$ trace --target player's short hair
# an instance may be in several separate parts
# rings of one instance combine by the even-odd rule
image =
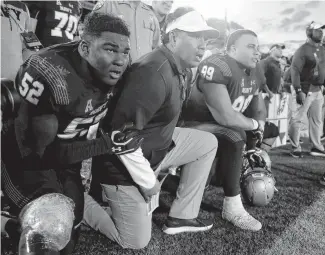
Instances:
[[[256,37],[257,37],[257,34],[251,30],[245,29],[238,29],[230,34],[227,40],[226,45],[226,50],[229,51],[232,45],[233,45],[244,35],[252,35]]]
[[[102,32],[110,32],[120,34],[128,37],[130,36],[130,32],[124,20],[119,17],[112,14],[105,14],[96,12],[92,12],[87,15],[86,16],[84,22],[84,31],[82,37],[89,36],[96,37],[100,37]]]
[[[168,14],[167,19],[167,25],[172,22],[176,20],[178,18],[190,12],[195,11],[196,10],[192,7],[180,7],[176,9],[175,10],[173,13]],[[169,33],[164,33],[162,36],[162,41],[164,45],[168,43],[169,41]]]

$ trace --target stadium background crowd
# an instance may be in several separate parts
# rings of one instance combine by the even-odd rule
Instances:
[[[168,15],[172,9],[173,1],[154,1],[150,4],[134,1],[109,2],[97,1],[86,1],[82,2],[66,1],[40,1],[36,2],[28,1],[2,1],[1,6],[1,77],[14,80],[20,66],[37,50],[38,45],[29,47],[21,36],[22,32],[34,31],[43,46],[48,47],[56,44],[79,40],[83,32],[85,16],[93,10],[102,13],[113,13],[125,20],[130,30],[130,62],[135,62],[143,56],[158,47],[162,43],[170,17]],[[273,146],[286,144],[289,130],[294,133],[298,129],[305,130],[306,135],[309,135],[315,148],[315,156],[325,156],[321,148],[317,148],[320,137],[324,138],[324,104],[315,107],[316,115],[322,115],[322,122],[315,127],[310,124],[306,114],[307,108],[304,117],[304,127],[293,127],[290,121],[297,110],[296,98],[299,93],[292,85],[291,70],[295,52],[283,57],[282,51],[286,46],[280,42],[278,44],[270,45],[267,52],[261,52],[259,66],[266,77],[263,90],[270,121],[281,126],[278,141],[270,140],[265,149],[269,150]],[[223,52],[229,34],[239,29],[245,29],[240,24],[215,18],[211,18],[206,21],[209,26],[217,29],[220,33],[219,38],[210,38],[206,43],[207,47],[202,60],[213,54]],[[63,33],[56,41],[49,37],[49,31],[53,30],[51,19],[49,12],[58,7],[70,14],[57,32]],[[295,135],[296,141],[289,141],[293,144],[292,157],[302,157],[299,143],[299,135]],[[197,72],[196,68],[187,69],[187,78],[189,87],[193,86]],[[101,219],[92,218],[90,222],[85,221],[95,229],[105,234],[105,229],[101,229]],[[97,207],[97,203],[86,193],[86,205]],[[88,170],[83,173],[87,191],[91,176]],[[107,234],[109,238],[123,245],[123,241],[116,237]],[[309,22],[306,26],[312,26],[317,24]],[[282,106],[289,110],[279,110]],[[66,26],[65,32],[59,30]],[[61,22],[66,18],[61,16]],[[322,124],[322,131],[318,129]],[[104,210],[99,207],[95,210]],[[285,134],[281,138],[281,132]],[[7,63],[10,58],[10,64]],[[321,68],[322,64],[317,66]]]

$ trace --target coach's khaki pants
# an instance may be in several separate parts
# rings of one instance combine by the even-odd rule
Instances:
[[[160,171],[171,167],[184,165],[181,174],[180,182],[175,199],[171,207],[169,215],[176,218],[183,219],[192,219],[198,216],[205,185],[217,150],[217,140],[213,134],[197,130],[184,128],[176,128],[173,135],[173,140],[176,145],[166,156],[156,171],[157,176]],[[103,194],[103,199],[109,203],[112,212],[111,216],[93,200],[90,196],[86,196],[84,216],[84,221],[90,226],[104,234],[110,239],[118,243],[125,248],[139,249],[145,247],[151,239],[151,215],[147,216],[147,205],[143,197],[135,186],[108,185],[102,184]]]
[[[293,98],[293,105],[292,114],[290,122],[289,133],[290,140],[294,151],[301,151],[300,141],[299,143],[301,128],[303,124],[303,117],[307,114],[309,122],[309,138],[312,143],[314,148],[316,148],[320,150],[324,150],[324,146],[322,144],[320,139],[322,134],[323,125],[322,108],[324,100],[322,93],[319,87],[311,85],[309,92],[306,96],[306,100],[302,106],[300,106],[295,102],[295,98]]]

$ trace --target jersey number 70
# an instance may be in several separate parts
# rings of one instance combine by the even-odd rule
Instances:
[[[75,33],[77,29],[78,21],[77,17],[68,14],[63,12],[55,11],[55,19],[60,21],[56,27],[55,28],[51,30],[51,36],[60,37],[62,37],[62,31],[66,25],[65,32],[65,33],[68,39],[73,40],[73,36]]]

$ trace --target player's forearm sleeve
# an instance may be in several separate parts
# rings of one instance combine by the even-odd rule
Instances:
[[[62,142],[57,142],[55,145],[55,154],[57,159],[60,164],[71,164],[78,163],[84,160],[97,156],[105,154],[112,154],[112,143],[110,137],[105,135],[103,135],[96,139],[88,140],[84,141]]]
[[[153,188],[156,182],[156,177],[151,167],[149,162],[144,156],[142,152],[141,148],[140,148],[135,151],[136,152],[126,154],[119,156],[120,159],[123,163],[127,169],[131,176],[134,182],[140,186],[146,189],[149,189]]]

